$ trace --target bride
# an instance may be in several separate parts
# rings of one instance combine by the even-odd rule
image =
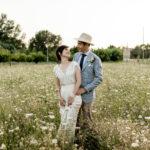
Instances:
[[[61,137],[63,136],[66,139],[70,142],[72,142],[74,138],[78,113],[82,103],[82,100],[80,95],[76,95],[81,83],[81,77],[80,68],[77,62],[73,61],[71,62],[69,61],[70,53],[68,46],[63,45],[59,47],[58,48],[56,52],[57,59],[60,61],[60,64],[55,66],[54,68],[54,72],[56,77],[56,86],[58,91],[59,103],[60,110],[61,122],[58,131],[58,136]]]

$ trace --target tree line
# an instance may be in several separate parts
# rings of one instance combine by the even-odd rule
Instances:
[[[14,20],[9,20],[7,16],[7,15],[2,13],[0,17],[0,62],[14,61],[19,62],[36,62],[36,63],[40,61],[57,61],[55,53],[58,46],[62,44],[62,39],[60,35],[56,35],[47,30],[42,30],[37,32],[34,37],[33,37],[29,40],[29,44],[27,45],[24,41],[26,34],[22,32],[21,27],[19,24],[15,24]],[[122,60],[123,56],[123,50],[114,46],[109,46],[108,48],[104,49],[93,49],[92,51],[99,56],[102,60],[103,61],[115,61]],[[150,48],[149,44],[148,46],[142,45],[144,46],[139,46],[135,47],[131,53],[132,58],[141,57],[143,56],[141,49],[144,49],[144,56],[145,58],[150,57],[149,52]],[[76,47],[72,47],[71,50],[71,55],[72,53],[70,60],[71,60],[74,54],[74,53],[78,51]]]
[[[131,58],[138,58],[139,60],[139,58],[143,59],[144,58],[145,59],[150,58],[150,44],[142,44],[138,46],[136,46],[136,47],[132,49],[131,54]]]

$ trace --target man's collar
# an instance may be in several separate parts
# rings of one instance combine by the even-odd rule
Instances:
[[[85,54],[87,57],[89,55],[90,51],[91,50],[87,51],[86,53],[82,53],[81,51],[81,54]]]

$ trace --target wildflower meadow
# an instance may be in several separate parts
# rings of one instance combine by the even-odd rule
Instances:
[[[59,150],[61,149],[58,143],[56,136],[60,121],[57,92],[55,84],[55,77],[53,71],[53,67],[57,64],[49,63],[41,63],[37,64],[31,63],[16,63],[11,65],[4,63],[0,65],[0,149],[17,150],[38,150]],[[102,150],[133,150],[150,150],[150,61],[143,62],[131,61],[132,62],[103,63],[103,81],[101,85],[96,88],[96,97],[93,104],[92,111],[93,121],[95,125],[95,129],[98,133],[100,145]],[[73,144],[72,149],[77,149],[77,144]],[[78,149],[82,150],[82,146]]]

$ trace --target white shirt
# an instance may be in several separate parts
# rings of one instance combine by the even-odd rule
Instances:
[[[90,51],[89,51],[85,53],[82,53],[81,51],[81,56],[79,58],[78,63],[80,66],[81,57],[82,59],[82,54],[84,54],[86,55],[84,58],[83,66],[85,62],[88,55],[89,55]]]

